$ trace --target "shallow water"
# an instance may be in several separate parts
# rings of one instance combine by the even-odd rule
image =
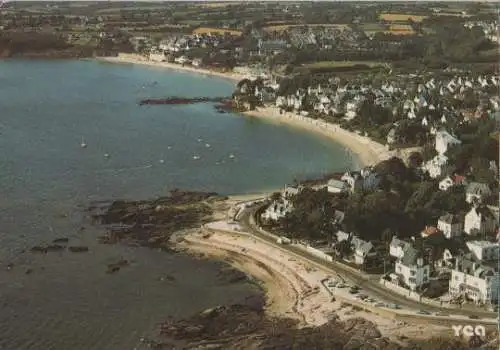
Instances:
[[[179,106],[137,106],[139,99],[174,95],[189,96],[230,96],[234,82],[226,80],[142,66],[108,64],[91,61],[0,61],[0,349],[133,349],[139,338],[169,316],[181,317],[218,304],[240,301],[258,291],[252,284],[242,283],[226,286],[217,281],[218,264],[198,261],[184,256],[167,254],[140,248],[96,245],[98,230],[88,225],[82,211],[92,200],[122,198],[147,198],[168,193],[173,188],[214,191],[225,194],[249,192],[280,187],[293,179],[320,175],[326,172],[345,169],[350,164],[342,147],[316,135],[238,115],[217,113],[210,104]],[[61,236],[70,237],[70,244],[84,244],[90,247],[89,254],[53,253],[42,256],[23,251]],[[113,276],[105,274],[106,265],[121,258],[134,262]],[[166,273],[177,278],[175,283],[159,281]],[[84,149],[79,146],[83,138],[89,146]],[[9,262],[15,263],[12,271],[5,268]],[[32,274],[25,274],[26,269],[33,269]]]

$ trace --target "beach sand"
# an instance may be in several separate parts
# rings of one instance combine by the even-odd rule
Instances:
[[[358,317],[366,319],[375,323],[383,335],[397,341],[401,341],[401,336],[412,338],[425,338],[441,335],[449,335],[449,327],[445,327],[408,324],[368,312],[358,310],[339,301],[332,302],[330,294],[321,284],[322,279],[332,278],[343,279],[304,260],[300,257],[278,247],[266,243],[249,235],[211,230],[209,236],[204,238],[200,230],[195,230],[184,235],[184,242],[180,243],[180,247],[187,248],[189,252],[203,254],[208,258],[224,261],[230,264],[237,269],[246,273],[259,281],[266,292],[267,300],[266,313],[273,316],[286,317],[298,320],[301,327],[322,325],[333,317],[338,317],[342,320]]]
[[[349,149],[358,156],[362,166],[374,165],[395,155],[395,152],[390,151],[384,146],[368,138],[346,130],[335,124],[327,123],[321,120],[317,120],[299,115],[299,114],[289,112],[281,114],[279,112],[279,108],[272,106],[260,108],[255,110],[244,112],[245,115],[260,118],[278,123],[299,127],[325,136]]]
[[[248,78],[248,76],[231,72],[220,72],[201,68],[197,68],[190,65],[183,65],[175,63],[162,62],[150,61],[143,56],[136,54],[120,54],[119,56],[113,57],[96,57],[96,60],[104,62],[128,64],[138,64],[169,69],[194,73],[202,75],[219,77],[229,79],[235,81],[239,81],[245,78]]]

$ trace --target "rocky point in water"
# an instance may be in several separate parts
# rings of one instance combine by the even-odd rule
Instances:
[[[123,243],[170,250],[169,240],[172,234],[181,230],[200,227],[203,223],[209,222],[212,215],[211,203],[227,199],[214,193],[173,190],[170,195],[151,200],[129,201],[118,201],[102,204],[96,203],[89,208],[93,220],[107,229],[107,233],[99,238],[100,243],[106,244]]]

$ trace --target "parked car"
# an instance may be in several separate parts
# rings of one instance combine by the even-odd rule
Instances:
[[[443,312],[438,312],[434,315],[439,316],[449,316],[449,313]]]
[[[356,294],[360,292],[358,290],[354,288],[350,288],[349,291],[350,294]]]
[[[385,307],[387,306],[383,303],[379,303],[381,302],[377,303],[373,306],[378,307]]]
[[[420,310],[416,313],[423,315],[430,315],[430,313],[424,310]]]
[[[389,304],[388,307],[392,309],[400,309],[402,308],[398,305],[393,303],[391,304]]]
[[[478,319],[480,318],[476,315],[470,315],[469,318],[472,319]]]

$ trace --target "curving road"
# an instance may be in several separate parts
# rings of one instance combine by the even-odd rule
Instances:
[[[275,240],[266,235],[261,233],[253,220],[257,211],[263,205],[259,205],[243,209],[239,215],[239,223],[247,232],[273,245],[278,246],[300,256],[309,261],[320,265],[333,273],[337,273],[361,288],[374,297],[387,302],[398,304],[404,308],[416,310],[424,310],[430,312],[437,312],[441,311],[455,315],[469,316],[474,315],[480,318],[486,318],[495,319],[497,313],[478,310],[456,309],[440,308],[408,299],[403,296],[388,289],[379,284],[378,279],[375,281],[364,275],[363,275],[340,263],[334,262],[328,262],[316,257],[290,245],[278,245]]]

